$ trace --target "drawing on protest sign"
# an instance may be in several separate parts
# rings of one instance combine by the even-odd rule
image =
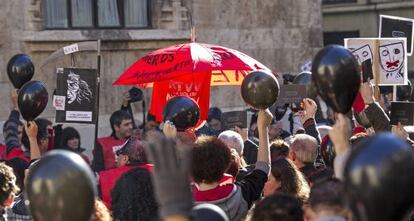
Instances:
[[[365,61],[371,59],[372,63],[372,69],[377,70],[377,74],[374,70],[374,77],[378,74],[378,85],[403,85],[407,84],[408,77],[407,76],[407,63],[406,42],[406,38],[350,38],[345,40],[345,47],[351,51],[360,65]]]
[[[414,30],[414,19],[398,17],[395,16],[381,15],[380,16],[379,33],[379,37],[382,38],[386,38],[390,37],[395,38],[406,38],[407,40],[407,56],[411,56],[413,52]]]
[[[96,113],[95,109],[96,103],[96,78],[97,74],[96,69],[61,68],[59,68],[57,72],[57,85],[56,94],[53,100],[53,104],[56,109],[56,122],[85,123],[94,123],[96,119]]]

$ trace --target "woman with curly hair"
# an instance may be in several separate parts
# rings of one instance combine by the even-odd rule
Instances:
[[[15,195],[19,190],[18,186],[16,184],[16,177],[13,172],[13,169],[5,164],[6,163],[0,163],[0,219],[1,221],[6,220],[5,215],[5,210],[10,207],[11,207]]]
[[[265,185],[264,190],[264,196],[266,197],[271,195],[276,192],[281,193],[286,193],[292,195],[297,198],[303,203],[306,203],[309,197],[310,189],[303,175],[292,162],[288,159],[280,158],[272,162],[271,170],[271,174],[268,180]]]
[[[150,173],[146,169],[140,168],[134,168],[123,174],[117,182],[111,193],[111,208],[114,220],[123,221],[158,220],[158,206],[155,198]]]
[[[91,221],[111,221],[112,219],[110,211],[108,209],[102,201],[98,199],[95,199],[95,207],[93,215],[92,213]]]

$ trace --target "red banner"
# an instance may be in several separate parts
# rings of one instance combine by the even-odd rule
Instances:
[[[184,75],[178,78],[172,80],[159,82],[154,82],[153,87],[151,105],[150,109],[150,113],[156,116],[156,120],[160,122],[163,120],[162,114],[163,108],[168,100],[176,96],[186,96],[191,98],[196,101],[200,108],[201,116],[198,125],[203,121],[207,119],[209,107],[210,85],[211,76],[210,72],[202,73],[199,72],[195,74]]]

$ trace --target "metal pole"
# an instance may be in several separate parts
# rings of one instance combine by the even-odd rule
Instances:
[[[100,79],[101,61],[101,42],[100,38],[97,42],[97,72],[96,95],[96,104],[95,108],[96,112],[95,134],[95,138],[94,143],[96,149],[96,147],[98,137],[99,119],[99,107],[100,89]]]
[[[379,74],[378,60],[379,46],[379,41],[377,38],[374,42],[374,49],[373,56],[374,54],[373,63],[374,83],[374,96],[377,102],[378,101],[379,103],[380,99],[379,82],[380,75]]]
[[[143,114],[142,121],[143,119],[142,128],[143,126],[142,130],[145,131],[146,121],[146,109],[145,96],[142,101],[142,112]]]
[[[393,95],[392,99],[394,99],[391,101],[395,101],[393,102],[397,101],[397,86],[395,85],[393,85]]]

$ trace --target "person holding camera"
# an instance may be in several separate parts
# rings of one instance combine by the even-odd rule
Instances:
[[[133,120],[134,119],[131,104],[135,102],[142,101],[142,108],[145,115],[145,102],[143,98],[143,93],[141,89],[134,87],[133,87],[128,91],[123,93],[123,104],[122,102],[121,110],[128,112],[131,116]],[[149,113],[148,113],[144,119],[143,120],[141,125],[137,126],[134,120],[133,122],[133,126],[134,130],[141,130],[142,132],[146,131],[155,130],[159,130],[159,127],[160,123],[156,121],[156,120],[155,116]]]

